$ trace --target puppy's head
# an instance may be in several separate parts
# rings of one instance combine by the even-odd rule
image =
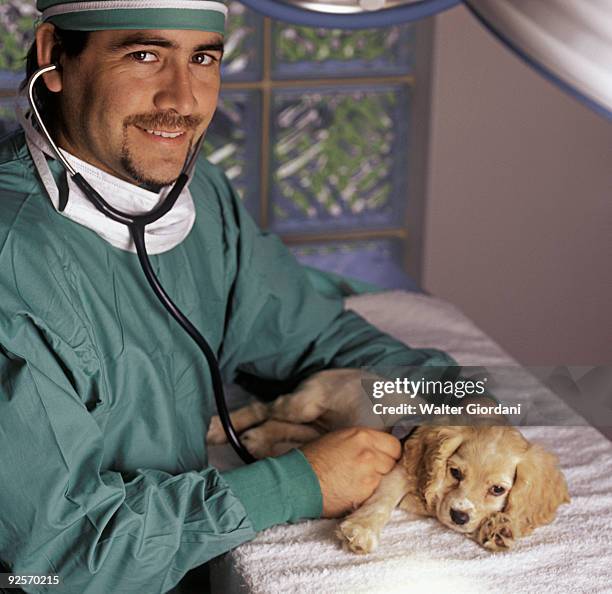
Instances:
[[[474,533],[483,522],[495,512],[507,513],[520,534],[528,534],[534,527],[552,521],[559,504],[569,501],[565,480],[558,469],[556,458],[538,446],[533,446],[513,427],[421,427],[405,445],[405,463],[410,464],[409,460],[417,461],[412,471],[417,475],[417,485],[427,512],[451,529],[468,534]]]

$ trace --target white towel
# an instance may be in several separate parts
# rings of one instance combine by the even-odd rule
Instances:
[[[612,444],[591,427],[569,426],[565,427],[526,427],[521,429],[525,436],[557,454],[568,482],[572,503],[561,507],[554,523],[537,529],[532,535],[518,541],[513,550],[496,554],[488,552],[469,539],[442,526],[433,518],[417,518],[397,509],[382,535],[380,545],[375,552],[362,556],[343,551],[333,533],[337,524],[336,520],[319,520],[274,527],[259,534],[256,539],[213,561],[211,572],[213,593],[248,592],[255,594],[297,593],[302,594],[423,592],[518,593],[612,592]],[[453,306],[438,299],[413,293],[394,292],[361,296],[349,299],[346,306],[356,311],[383,330],[415,347],[437,347],[449,352],[462,365],[504,366],[517,364]]]

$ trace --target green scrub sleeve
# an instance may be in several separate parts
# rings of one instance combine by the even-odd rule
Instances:
[[[255,530],[259,531],[279,523],[296,521],[308,518],[319,518],[322,512],[322,496],[318,479],[311,466],[300,450],[294,450],[278,458],[269,458],[221,474],[233,492],[241,501]]]
[[[156,469],[142,468],[126,474],[102,468],[104,440],[96,414],[88,412],[71,386],[70,379],[33,323],[12,324],[9,332],[20,334],[21,341],[33,350],[29,361],[22,352],[13,353],[0,345],[0,486],[0,556],[13,572],[28,574],[58,573],[64,585],[60,592],[75,594],[163,592],[172,588],[187,571],[254,537],[256,530],[281,522],[320,516],[321,500],[317,479],[303,455],[296,451],[275,460],[268,460],[222,475],[212,468],[175,475]]]

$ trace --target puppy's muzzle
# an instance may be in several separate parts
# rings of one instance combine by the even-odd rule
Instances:
[[[467,513],[453,509],[450,509],[450,516],[453,522],[458,525],[462,525],[466,524],[469,520],[469,516]]]

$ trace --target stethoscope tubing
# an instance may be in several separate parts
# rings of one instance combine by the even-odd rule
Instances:
[[[129,229],[133,239],[141,266],[147,280],[156,296],[170,314],[199,347],[207,362],[210,370],[217,410],[223,427],[229,442],[243,461],[248,464],[254,462],[255,458],[248,451],[241,442],[232,423],[225,399],[223,383],[217,359],[210,346],[203,336],[171,299],[166,292],[154,272],[145,247],[144,225],[132,224]]]
[[[188,172],[195,163],[202,139],[197,143],[174,185],[162,203],[147,213],[136,215],[125,213],[108,204],[102,197],[66,160],[49,133],[36,106],[34,95],[34,85],[40,76],[55,69],[56,65],[41,67],[29,79],[27,89],[29,101],[35,118],[43,134],[60,162],[76,184],[99,211],[109,218],[127,226],[134,242],[138,258],[145,277],[157,298],[173,318],[194,341],[206,359],[210,371],[214,396],[219,417],[229,442],[240,458],[248,465],[256,460],[241,442],[231,420],[226,401],[221,373],[216,356],[204,337],[169,297],[155,273],[146,249],[145,236],[145,227],[164,216],[171,210],[189,179]]]

